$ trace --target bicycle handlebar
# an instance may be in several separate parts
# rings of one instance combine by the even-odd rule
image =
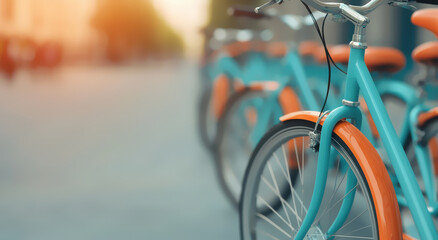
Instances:
[[[294,30],[298,30],[302,28],[302,26],[307,26],[314,25],[310,14],[304,17],[296,15],[288,14],[277,14],[271,11],[263,12],[256,12],[244,9],[238,8],[228,8],[228,14],[232,16],[241,17],[247,17],[259,20],[264,19],[268,19],[277,18],[286,25],[290,28]],[[316,20],[322,19],[325,15],[324,13],[317,11],[312,13]]]
[[[351,5],[347,5],[342,3],[332,2],[324,2],[320,0],[302,0],[302,1],[320,11],[333,14],[341,14],[345,11],[345,7],[342,6],[346,6],[355,12],[356,12],[362,15],[365,15],[369,13],[375,9],[384,2],[389,0],[371,0],[367,3],[366,4],[361,6]]]
[[[251,10],[242,9],[236,8],[229,8],[228,11],[227,11],[230,16],[241,17],[247,17],[255,19],[269,19],[273,17],[269,15],[264,13],[257,13]]]
[[[427,4],[438,5],[438,1],[436,0],[418,0],[415,2]]]

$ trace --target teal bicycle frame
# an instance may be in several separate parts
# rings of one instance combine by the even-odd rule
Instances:
[[[400,132],[400,139],[403,146],[407,147],[408,138],[411,137],[411,143],[413,144],[415,153],[416,159],[420,168],[421,176],[424,182],[426,196],[428,197],[430,210],[434,215],[438,214],[438,206],[436,184],[431,159],[429,155],[429,149],[419,143],[418,128],[418,118],[421,113],[429,111],[432,108],[425,104],[425,97],[419,97],[416,89],[412,86],[406,83],[397,80],[389,79],[383,79],[376,82],[376,85],[380,95],[392,95],[402,100],[406,105],[406,112]],[[399,194],[397,194],[399,204],[403,206],[407,206],[407,202],[405,198]],[[395,186],[398,193],[401,191]],[[432,96],[432,98],[436,98],[436,96]],[[396,181],[397,184],[397,179],[393,179]]]
[[[273,113],[277,113],[274,117],[274,119],[279,119],[279,117],[285,114],[282,110],[278,101],[278,97],[280,93],[285,87],[290,86],[294,89],[298,90],[297,94],[298,94],[302,107],[312,110],[316,110],[320,107],[316,100],[314,94],[311,90],[306,73],[306,68],[303,64],[300,56],[296,49],[291,49],[283,59],[278,59],[275,61],[271,61],[266,69],[272,70],[273,68],[279,70],[276,80],[283,79],[279,81],[279,87],[275,90],[269,93],[268,99],[261,105],[256,108],[259,114],[257,122],[253,132],[251,133],[250,140],[254,147],[256,146],[259,141],[268,129],[272,114]],[[314,69],[316,65],[310,67]],[[322,78],[324,76],[316,76]]]
[[[269,94],[268,100],[256,107],[259,117],[253,132],[251,134],[250,138],[254,148],[268,129],[272,113],[276,113],[274,120],[277,119],[282,115],[277,115],[279,113],[286,114],[279,109],[278,96],[283,88],[289,86],[296,90],[303,108],[307,110],[320,111],[321,105],[317,103],[316,95],[322,100],[325,96],[326,92],[326,87],[320,87],[326,85],[327,68],[314,62],[304,65],[302,58],[296,49],[291,49],[286,56],[279,61],[271,61],[267,69],[272,70],[276,68],[283,62],[280,74],[276,79],[280,79],[287,75],[291,80],[283,81],[279,81],[279,88]],[[343,82],[345,77],[340,71],[334,69],[332,75],[336,76],[332,80],[336,89],[342,89]],[[331,109],[341,105],[341,101],[336,99],[332,93],[328,98],[327,103],[327,108]],[[372,143],[376,144],[372,136],[369,124],[365,123],[362,127],[363,132]],[[312,83],[320,86],[311,87]],[[312,88],[318,91],[312,93]]]
[[[311,202],[301,227],[294,239],[303,239],[307,233],[317,214],[323,197],[326,183],[329,166],[329,161],[332,132],[335,126],[340,120],[345,118],[350,119],[356,127],[360,126],[362,117],[359,109],[356,104],[347,104],[350,103],[358,103],[360,90],[367,104],[373,118],[390,161],[394,168],[395,173],[400,183],[401,189],[407,201],[407,205],[411,211],[415,223],[422,239],[438,239],[438,234],[435,228],[424,198],[403,148],[387,113],[375,84],[368,70],[364,60],[365,48],[354,44],[350,44],[351,48],[348,67],[345,90],[344,105],[335,109],[329,114],[324,122],[321,131],[316,180]],[[336,232],[347,218],[351,208],[354,197],[354,191],[352,197],[348,197],[343,200],[340,211],[328,232],[328,236]],[[347,187],[346,191],[350,191],[356,180],[350,173],[347,178]],[[356,32],[362,33],[364,27],[357,25]]]

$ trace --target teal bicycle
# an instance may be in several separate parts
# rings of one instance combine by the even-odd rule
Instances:
[[[395,190],[385,166],[375,148],[359,130],[362,124],[362,114],[359,108],[359,92],[361,92],[367,105],[402,191],[412,215],[421,239],[438,239],[438,234],[432,219],[432,211],[428,208],[413,171],[367,67],[364,60],[366,45],[366,28],[370,20],[364,16],[384,3],[400,6],[407,6],[407,1],[372,0],[362,6],[347,5],[342,3],[324,2],[317,0],[303,0],[305,7],[310,11],[309,5],[319,10],[333,15],[335,19],[345,19],[355,24],[355,31],[351,42],[344,96],[342,106],[326,112],[295,112],[282,117],[281,122],[264,135],[253,152],[245,174],[240,204],[240,226],[242,239],[408,239],[403,234],[397,197]],[[272,209],[273,213],[266,215],[257,210],[262,206],[270,203],[265,198],[271,198],[275,194],[280,200],[282,209]],[[294,146],[298,176],[296,181],[292,181],[289,173],[290,145]],[[279,190],[279,186],[289,185],[291,194],[290,199],[284,199]],[[269,4],[282,3],[282,0],[273,0]],[[341,156],[338,160],[332,156]]]
[[[233,206],[237,207],[240,196],[241,185],[249,156],[265,132],[275,124],[282,115],[304,109],[319,109],[318,99],[323,99],[326,92],[312,92],[310,83],[323,84],[327,68],[314,62],[303,64],[303,58],[295,46],[277,42],[267,46],[266,59],[263,66],[252,70],[253,74],[246,83],[241,84],[246,87],[232,95],[229,99],[217,126],[217,135],[214,152],[220,184]],[[305,17],[290,15],[258,14],[241,9],[233,9],[232,13],[236,15],[250,17],[257,19],[272,18],[280,20],[294,30],[298,30],[305,26],[314,25],[309,16]],[[334,99],[330,99],[328,106],[334,107],[342,104]],[[296,177],[297,168],[291,168],[291,175]],[[316,13],[318,18],[325,17],[320,13]],[[286,193],[289,188],[285,188],[282,192]],[[313,79],[309,82],[309,77]]]
[[[207,34],[212,36],[208,41],[207,45],[211,45],[212,50],[206,52],[201,69],[201,95],[199,99],[198,111],[199,131],[202,142],[208,150],[212,150],[216,134],[216,128],[217,122],[223,112],[227,100],[235,89],[235,82],[239,79],[248,79],[247,74],[249,74],[250,70],[259,68],[264,65],[264,41],[271,39],[269,31],[256,32],[246,29],[215,29],[212,34]]]
[[[224,191],[235,207],[238,203],[243,176],[249,156],[265,132],[279,121],[279,117],[288,113],[304,109],[316,110],[321,108],[320,102],[324,102],[324,97],[329,97],[324,105],[331,109],[341,105],[341,91],[345,78],[344,72],[335,69],[332,73],[332,87],[338,94],[327,95],[325,88],[320,87],[326,85],[327,63],[324,49],[314,42],[307,41],[301,43],[298,48],[295,43],[283,43],[275,42],[267,46],[267,58],[264,66],[253,71],[253,75],[248,83],[244,84],[246,88],[232,95],[226,105],[224,112],[219,121],[214,151],[220,183]],[[389,48],[374,48],[366,57],[373,72],[383,73],[400,70],[404,65],[404,57],[400,51]],[[234,16],[242,16],[260,20],[261,19],[278,20],[296,31],[304,27],[313,25],[313,21],[310,15],[304,17],[293,15],[284,15],[272,12],[260,14],[242,8],[229,10]],[[346,64],[348,60],[348,54],[349,48],[343,45],[328,48],[332,53],[332,61],[337,64]],[[386,60],[370,61],[382,56],[382,52],[389,56],[402,58],[401,63],[394,63],[394,60]],[[374,140],[369,124],[364,123],[362,128],[370,140]],[[314,12],[315,21],[326,16],[320,12]],[[291,166],[290,171],[291,176],[296,176],[297,167]],[[260,76],[273,80],[264,82]],[[388,65],[392,68],[383,68]],[[292,152],[294,147],[290,146]],[[295,158],[293,153],[291,159]],[[290,160],[293,166],[294,161]]]

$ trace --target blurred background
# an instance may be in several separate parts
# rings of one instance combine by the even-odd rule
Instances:
[[[226,200],[217,183],[213,162],[207,151],[202,148],[197,135],[196,106],[200,88],[199,67],[206,54],[217,49],[219,45],[211,40],[212,32],[218,28],[272,30],[274,41],[317,39],[313,26],[298,32],[292,32],[276,20],[256,22],[248,19],[233,19],[225,13],[230,6],[241,5],[254,7],[264,2],[249,0],[0,0],[0,193],[0,239],[238,239],[238,215]],[[411,11],[388,6],[383,6],[371,14],[368,45],[393,46],[403,50],[408,59],[415,45],[435,38],[432,34],[413,26],[410,22]],[[326,31],[328,44],[349,43],[353,27],[348,23],[328,22]],[[304,7],[297,1],[291,1],[277,7],[282,13],[306,14]],[[363,1],[349,1],[358,4]]]

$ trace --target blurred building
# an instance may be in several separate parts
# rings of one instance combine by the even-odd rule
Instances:
[[[0,35],[7,37],[31,39],[37,43],[43,43],[49,41],[56,42],[63,46],[64,51],[64,55],[73,57],[79,55],[86,54],[93,43],[97,42],[97,36],[94,30],[90,26],[90,19],[95,7],[95,1],[84,0],[0,0]]]

